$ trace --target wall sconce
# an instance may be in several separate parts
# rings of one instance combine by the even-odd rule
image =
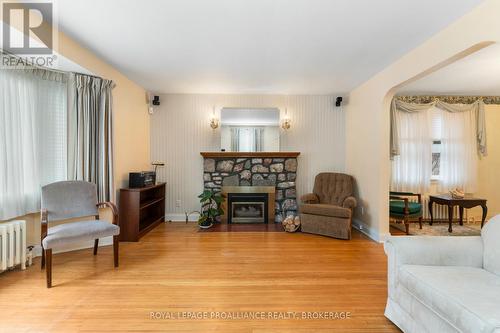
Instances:
[[[289,117],[288,116],[287,112],[287,108],[285,108],[285,114],[282,121],[281,127],[285,130],[286,130],[290,129],[291,125],[291,121]]]
[[[212,118],[210,120],[210,127],[214,130],[218,128],[219,126],[219,120],[216,116],[215,111],[215,106],[213,107],[213,111]]]

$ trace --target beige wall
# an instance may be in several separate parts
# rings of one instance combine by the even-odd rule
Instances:
[[[485,2],[445,29],[352,91],[349,97],[346,113],[346,170],[356,177],[361,205],[356,209],[355,223],[362,226],[373,239],[382,240],[389,235],[388,210],[388,194],[390,179],[389,144],[389,102],[396,87],[410,80],[414,80],[447,64],[473,51],[469,49],[479,43],[500,41],[500,22],[497,17],[500,10],[500,0],[486,0]]]
[[[146,103],[145,90],[126,77],[113,67],[79,44],[61,32],[58,32],[58,46],[55,51],[98,76],[113,80],[116,84],[113,93],[113,119],[114,131],[113,135],[114,147],[114,181],[117,194],[119,188],[128,185],[128,171],[146,170],[150,168],[149,123],[149,116]],[[32,245],[39,244],[40,230],[40,224],[38,214],[33,214],[28,216],[19,217],[28,221],[28,244]]]
[[[209,125],[209,120],[212,115],[212,107],[276,107],[283,111],[287,106],[292,128],[287,131],[281,130],[280,144],[282,151],[298,151],[302,154],[298,157],[297,191],[299,195],[312,190],[315,175],[322,171],[344,171],[345,140],[345,112],[338,108],[334,108],[334,96],[295,96],[273,95],[204,95],[174,94],[160,96],[162,106],[155,108],[155,112],[151,119],[151,159],[165,161],[166,167],[159,170],[159,179],[167,182],[167,197],[166,210],[169,218],[176,220],[183,219],[184,212],[200,209],[197,196],[203,189],[203,173],[201,151],[218,151],[220,147],[220,129],[213,131]],[[176,208],[176,200],[181,200],[180,206]]]
[[[479,197],[487,199],[488,213],[488,218],[500,214],[500,127],[500,105],[486,105],[485,112],[486,123],[488,156],[479,159],[478,192],[475,194]],[[473,216],[476,220],[480,220],[482,212],[481,208],[476,208],[470,211],[469,216]]]
[[[114,125],[114,165],[115,187],[118,193],[119,188],[128,185],[128,172],[146,170],[150,169],[149,148],[149,115],[147,111],[146,92],[143,88],[131,81],[117,70],[77,43],[62,33],[59,33],[58,46],[57,51],[62,55],[97,75],[114,81],[116,85],[113,91],[113,99],[114,111],[113,115]]]

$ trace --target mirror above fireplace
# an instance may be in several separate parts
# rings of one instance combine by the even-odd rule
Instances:
[[[280,111],[276,108],[226,108],[221,109],[221,150],[229,152],[278,152],[280,149],[280,129],[279,125],[280,117]]]

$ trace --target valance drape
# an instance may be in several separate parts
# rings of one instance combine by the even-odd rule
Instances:
[[[391,126],[390,149],[391,158],[400,154],[400,140],[398,134],[396,117],[395,113],[400,112],[413,113],[428,110],[433,107],[436,107],[445,111],[454,113],[457,112],[473,112],[476,120],[476,129],[477,151],[480,156],[487,156],[487,147],[484,106],[484,102],[480,99],[470,104],[451,104],[443,102],[438,99],[426,104],[419,104],[403,102],[402,100],[393,99],[391,105]]]

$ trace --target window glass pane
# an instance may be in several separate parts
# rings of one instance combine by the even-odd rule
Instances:
[[[442,148],[441,144],[441,141],[437,140],[434,140],[432,146],[432,174],[433,178],[437,178],[440,174],[441,149]]]

